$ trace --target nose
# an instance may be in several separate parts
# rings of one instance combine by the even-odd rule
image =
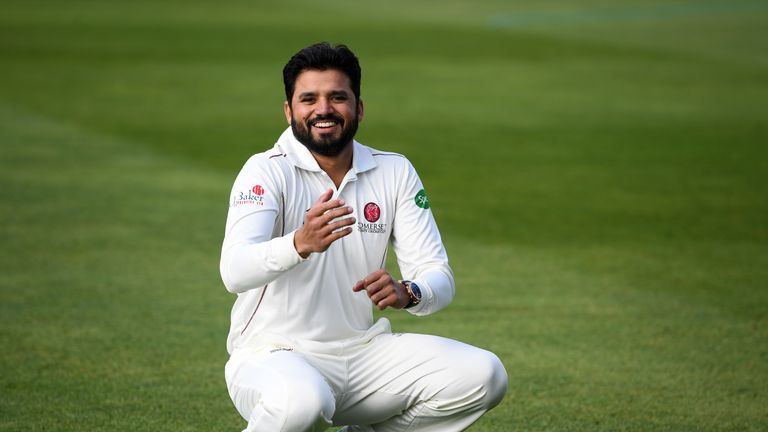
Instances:
[[[329,114],[333,112],[332,106],[330,102],[327,98],[320,98],[317,102],[315,107],[315,111],[317,115]]]

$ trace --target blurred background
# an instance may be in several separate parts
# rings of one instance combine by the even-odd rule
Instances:
[[[348,44],[361,60],[366,117],[356,138],[371,147],[407,154],[424,181],[457,278],[457,297],[448,310],[420,319],[398,311],[384,313],[399,332],[433,332],[496,351],[508,369],[511,387],[506,399],[472,428],[477,431],[543,430],[768,431],[768,54],[768,2],[751,0],[583,1],[461,1],[319,2],[89,1],[3,1],[0,12],[0,371],[0,431],[235,431],[245,426],[229,401],[224,383],[225,341],[233,296],[225,291],[217,272],[231,183],[248,156],[270,148],[284,127],[281,68],[294,52],[316,41]]]

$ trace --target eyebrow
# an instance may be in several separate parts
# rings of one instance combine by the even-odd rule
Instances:
[[[332,97],[335,96],[344,96],[348,97],[349,96],[349,92],[345,90],[333,90],[329,92],[328,91],[328,95]],[[308,97],[316,97],[318,94],[318,92],[307,91],[309,92],[304,92],[300,93],[297,97],[298,99],[302,99]]]

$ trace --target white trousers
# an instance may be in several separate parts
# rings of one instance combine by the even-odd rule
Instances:
[[[238,411],[249,423],[244,432],[290,432],[323,431],[331,425],[348,425],[343,431],[433,431],[446,432],[463,430],[500,402],[509,384],[506,372],[500,361],[493,353],[453,340],[435,336],[412,334],[381,334],[367,343],[317,354],[274,346],[235,350],[226,366],[225,373],[229,393]]]

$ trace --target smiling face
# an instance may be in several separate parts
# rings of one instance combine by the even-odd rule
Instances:
[[[291,127],[296,138],[312,152],[325,156],[336,156],[350,144],[363,117],[363,108],[362,101],[356,99],[347,75],[335,68],[325,70],[306,70],[300,73],[296,80],[292,100],[284,106],[286,118]]]

